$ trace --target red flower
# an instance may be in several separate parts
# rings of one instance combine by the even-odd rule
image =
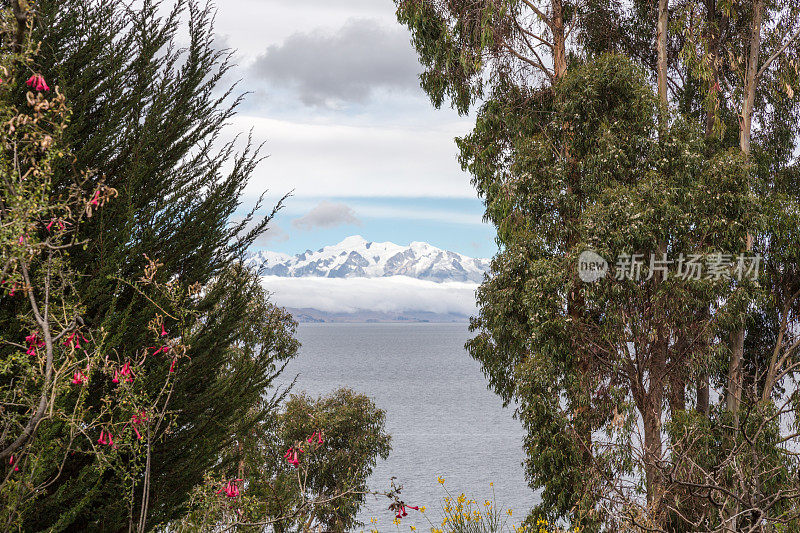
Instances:
[[[36,355],[36,349],[39,348],[44,347],[46,343],[42,340],[39,340],[36,331],[30,335],[26,336],[25,340],[28,345],[26,352],[27,355]],[[13,290],[12,293],[13,296]]]
[[[63,231],[68,223],[66,223],[59,219],[54,218],[47,224],[46,229],[50,232],[54,224],[58,226],[58,229]]]
[[[144,412],[142,411],[139,415],[133,414],[131,418],[131,427],[137,436],[140,441],[143,438],[138,430],[137,426],[143,421],[145,420]]]
[[[87,380],[86,376],[80,371],[76,371],[73,376],[72,383],[78,385],[84,384]]]
[[[104,434],[105,434],[104,430],[101,430],[101,433],[99,438],[97,442],[103,445],[108,444],[108,442],[105,438]]]
[[[232,498],[239,497],[240,493],[237,483],[243,481],[242,479],[236,479],[227,482],[226,486],[224,488],[217,491],[217,494],[224,492],[227,497]]]
[[[396,515],[397,519],[404,517],[408,515],[406,509],[410,509],[419,510],[418,506],[407,506],[404,502],[400,502],[397,508]],[[391,510],[393,506],[390,506]]]
[[[169,372],[172,373],[174,372],[177,360],[176,358],[174,359],[173,359],[170,367]]]
[[[79,349],[81,348],[80,341],[88,342],[86,338],[78,332],[76,331],[67,337],[68,338],[64,341],[63,345],[72,345],[73,348]]]
[[[299,453],[303,453],[303,450],[295,447],[290,447],[284,455],[283,457],[287,460],[287,462],[296,468],[299,466]]]
[[[38,91],[49,91],[50,89],[45,80],[40,74],[34,74],[26,82],[29,87],[34,87]]]
[[[130,363],[126,362],[121,368],[119,372],[119,375],[125,378],[125,381],[130,383],[134,381],[134,376],[132,371],[130,367]]]
[[[157,348],[152,355],[154,356],[162,352],[165,354],[169,351],[170,347],[169,345],[163,345],[165,346],[158,347],[152,346],[147,348],[149,349],[153,349]]]
[[[164,337],[168,335],[168,334],[164,327],[164,325],[162,322],[162,327],[161,336]]]
[[[314,431],[310,437],[308,437],[307,441],[308,443],[312,443],[315,439],[316,437],[317,443],[317,444],[321,444],[324,442],[322,438],[322,431],[320,430],[316,430],[318,431]]]
[[[114,373],[114,377],[112,380],[113,383],[118,383],[120,382],[119,377],[119,371],[117,370],[116,369]]]

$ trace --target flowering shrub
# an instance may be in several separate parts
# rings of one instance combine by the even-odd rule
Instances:
[[[303,394],[276,398],[275,402],[286,400],[279,415],[264,421],[248,435],[238,435],[228,457],[222,458],[223,467],[217,472],[210,472],[193,493],[190,512],[178,523],[170,526],[178,531],[194,531],[213,524],[215,528],[262,531],[267,526],[276,532],[329,530],[348,531],[359,525],[355,517],[366,495],[382,495],[390,500],[389,510],[400,518],[416,508],[399,499],[402,488],[394,485],[386,492],[368,490],[366,482],[378,457],[388,457],[390,438],[383,432],[384,414],[367,398],[345,388],[325,397],[313,399]]]
[[[137,378],[150,354],[149,367],[154,359],[145,347],[114,348],[102,327],[92,327],[83,322],[84,304],[75,285],[76,274],[71,267],[70,251],[87,243],[80,240],[78,228],[119,194],[91,172],[74,172],[71,183],[54,185],[54,168],[70,161],[71,153],[62,136],[71,112],[58,86],[36,70],[34,61],[38,45],[26,38],[32,24],[27,18],[34,5],[29,2],[19,17],[2,17],[0,53],[0,214],[0,301],[2,305],[3,334],[0,340],[0,414],[0,523],[10,530],[60,476],[67,458],[78,454],[95,459],[98,468],[112,472],[124,479],[128,488],[141,487],[138,531],[144,530],[149,489],[150,444],[169,424],[168,406],[175,379],[166,372],[167,361],[154,364],[163,367],[160,390],[150,390]],[[135,281],[120,280],[143,294],[153,305],[153,317],[147,328],[169,352],[172,367],[186,352],[181,331],[186,318],[178,303],[197,293],[199,287],[184,288],[174,282],[163,283],[157,280],[158,262],[151,261],[141,278]],[[132,524],[134,499],[130,498]],[[64,438],[49,438],[56,432]]]
[[[445,479],[439,476],[437,480],[446,494],[441,501],[441,521],[435,524],[424,506],[419,509],[429,524],[431,533],[568,533],[540,518],[536,519],[529,518],[524,522],[518,525],[513,523],[513,510],[504,508],[497,503],[493,482],[489,484],[492,489],[492,499],[480,502],[469,497],[464,492],[455,497],[445,485]],[[394,521],[399,530],[402,524],[399,515]],[[411,531],[415,530],[415,526],[409,526]],[[376,529],[371,533],[377,533]]]

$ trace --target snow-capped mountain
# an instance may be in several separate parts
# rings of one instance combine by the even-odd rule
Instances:
[[[319,277],[336,278],[405,276],[438,282],[455,281],[480,283],[489,267],[489,260],[469,257],[453,252],[442,250],[423,242],[413,242],[408,246],[402,246],[389,242],[369,242],[360,236],[351,236],[335,245],[325,247],[315,252],[310,250],[294,256],[268,251],[253,254],[247,262],[257,265],[261,274],[284,277]]]

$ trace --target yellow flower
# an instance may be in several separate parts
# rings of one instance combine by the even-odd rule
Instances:
[[[493,487],[493,482],[490,482],[489,486],[490,484],[490,487]]]
[[[401,521],[399,518],[395,518],[393,521],[394,525],[400,525]]]
[[[424,505],[420,507],[420,512],[424,513],[426,509],[426,508]]]
[[[512,509],[508,509],[507,512],[508,515],[511,516],[512,516]]]
[[[445,479],[440,476],[437,476],[438,482],[439,483],[444,485]]]
[[[410,529],[411,531],[415,531],[417,529],[413,526],[414,525],[410,526]]]

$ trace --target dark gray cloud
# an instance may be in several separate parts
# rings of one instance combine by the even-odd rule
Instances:
[[[308,33],[296,33],[287,38],[281,45],[270,46],[265,53],[258,57],[252,68],[256,75],[276,85],[291,87],[296,90],[301,101],[308,105],[318,106],[336,102],[362,103],[368,100],[374,90],[379,88],[404,90],[418,87],[418,74],[421,69],[406,31],[401,27],[389,28],[372,19],[351,19],[335,33],[320,30]]]
[[[326,201],[322,201],[304,216],[297,218],[292,221],[292,225],[297,228],[303,230],[310,230],[316,228],[330,228],[342,225],[361,225],[361,221],[356,216],[352,208],[342,203],[334,203]]]

